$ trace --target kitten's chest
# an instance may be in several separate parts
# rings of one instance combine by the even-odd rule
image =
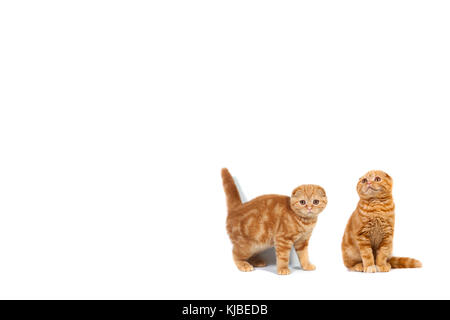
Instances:
[[[372,247],[378,247],[381,243],[385,235],[384,228],[385,224],[386,225],[385,221],[383,221],[383,219],[376,218],[371,221],[369,231],[369,236],[371,241]]]
[[[389,220],[389,219],[380,216],[376,216],[369,219],[364,225],[362,229],[362,233],[364,233],[370,240],[372,248],[377,248],[381,244],[383,240],[393,232],[393,229]]]
[[[313,224],[304,225],[302,224],[297,228],[295,232],[295,236],[293,238],[294,242],[300,241],[304,241],[309,239],[310,238],[315,225],[315,223],[311,223]]]
[[[311,237],[312,231],[313,230],[302,230],[298,232],[294,238],[294,242],[300,241],[304,241],[309,239]]]

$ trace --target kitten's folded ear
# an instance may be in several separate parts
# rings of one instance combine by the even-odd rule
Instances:
[[[385,176],[392,181],[393,180],[391,176],[385,172],[384,171]]]
[[[317,186],[317,192],[323,196],[323,197],[327,197],[325,190],[321,186]]]
[[[296,188],[292,191],[291,197],[298,196],[301,192],[302,186],[300,186]]]

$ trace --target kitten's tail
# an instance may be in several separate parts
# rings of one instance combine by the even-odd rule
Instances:
[[[412,258],[400,257],[392,257],[389,261],[390,264],[392,268],[420,268],[422,267],[422,263],[418,260]]]
[[[238,206],[242,204],[238,190],[232,177],[228,170],[224,167],[221,172],[223,183],[224,190],[226,195],[227,205],[228,209],[231,209]]]

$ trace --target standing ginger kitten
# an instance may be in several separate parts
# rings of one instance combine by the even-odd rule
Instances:
[[[394,212],[395,206],[393,201],[392,192],[393,180],[388,174],[382,171],[370,171],[360,179],[357,185],[357,191],[360,197],[360,200],[348,223],[343,237],[342,246],[342,253],[345,266],[351,271],[355,271],[372,273],[377,272],[388,272],[392,268],[418,268],[422,266],[420,261],[410,258],[406,258],[392,257],[392,247],[395,217]]]
[[[242,203],[234,181],[227,169],[223,168],[222,173],[223,184],[227,200],[228,211],[227,224],[227,231],[233,245],[233,258],[238,269],[245,272],[252,271],[254,266],[259,267],[265,266],[265,262],[254,255],[270,247],[275,246],[277,263],[277,272],[281,275],[286,275],[290,273],[289,266],[290,249],[294,246],[303,269],[308,271],[315,270],[315,266],[310,263],[308,253],[308,243],[319,213],[326,207],[327,201],[326,193],[322,187],[314,185],[303,185],[294,190],[291,197],[279,195],[263,195],[248,202]]]

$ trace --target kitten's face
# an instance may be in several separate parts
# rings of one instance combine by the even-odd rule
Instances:
[[[325,191],[322,187],[315,185],[302,185],[294,190],[291,197],[291,207],[294,212],[298,215],[305,217],[311,218],[316,217],[324,210],[327,204],[327,199]]]
[[[357,191],[361,199],[381,198],[386,195],[390,195],[392,191],[393,180],[388,174],[382,171],[378,170],[370,171],[360,178],[357,187]]]

